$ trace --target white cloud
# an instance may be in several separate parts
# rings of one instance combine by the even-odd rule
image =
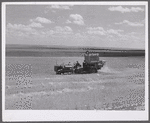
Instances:
[[[106,35],[106,31],[101,27],[90,27],[88,28],[87,29],[87,33],[90,34],[95,34],[102,35]]]
[[[110,29],[106,31],[108,32],[106,33],[110,34],[114,34],[120,36],[121,36],[120,32],[125,32],[122,30],[118,30]]]
[[[8,23],[7,26],[8,29],[11,29],[25,31],[33,31],[35,29],[32,29],[28,24],[27,26],[22,24],[14,24]]]
[[[28,36],[28,37],[32,35],[38,35],[38,33],[36,29],[32,28],[33,26],[36,27],[34,26],[39,27],[38,23],[37,25],[32,24],[30,25],[17,24],[13,24],[9,23],[7,25],[7,37],[9,35],[10,37],[10,35],[14,37],[20,36],[18,37]]]
[[[71,23],[71,21],[69,20],[67,20],[66,23]]]
[[[135,27],[140,26],[144,26],[143,21],[141,22],[131,22],[127,20],[123,20],[125,21],[118,23],[114,23],[119,25],[122,24],[128,24],[130,26],[134,26]]]
[[[54,33],[67,34],[71,34],[73,31],[69,26],[61,27],[60,26],[56,26],[54,29]]]
[[[49,7],[47,8],[58,9],[62,9],[60,10],[64,9],[67,10],[72,8],[69,8],[73,5],[52,5]]]
[[[46,7],[44,12],[47,13],[51,10],[51,12],[57,12],[53,10],[70,10],[73,5],[55,5],[57,4],[49,6]]]
[[[45,18],[39,17],[38,17],[34,19],[30,19],[31,22],[35,22],[34,21],[47,24],[54,23],[50,20]]]
[[[106,31],[101,27],[90,27],[88,28],[87,29],[87,33],[90,34],[104,35],[108,35],[106,36],[113,34],[119,36],[121,36],[120,32],[123,32],[123,30],[118,30],[110,29]]]
[[[11,32],[9,31],[13,32],[17,32],[19,34],[23,34],[21,33],[28,34],[37,34],[37,30],[34,28],[42,28],[44,27],[40,24],[42,23],[37,23],[33,21],[31,23],[27,25],[19,24],[14,24],[8,23],[7,26],[7,31]]]
[[[41,31],[42,36],[43,35],[48,36],[57,36],[64,35],[62,36],[68,35],[73,33],[73,30],[68,26],[62,27],[60,26],[56,26],[52,29],[48,30],[43,31],[45,30]]]
[[[138,34],[136,32],[132,32],[129,34],[133,35]]]
[[[130,32],[132,33],[128,33],[121,36],[120,39],[124,41],[139,41],[140,39],[138,35],[139,35],[139,34],[135,32]]]
[[[32,23],[28,25],[18,24],[14,24],[8,23],[7,26],[7,35],[16,36],[27,36],[29,37],[33,35],[34,36],[36,35],[38,37],[42,37],[46,36],[44,37],[51,36],[63,36],[71,34],[73,34],[73,31],[71,27],[67,26],[61,27],[62,26],[57,26],[53,28],[49,29],[43,28],[42,30],[38,30],[34,28],[36,27],[40,28],[44,27],[39,23],[32,22]]]
[[[131,7],[131,9],[129,9],[133,12],[137,12],[139,11],[143,12],[145,10],[139,7]]]
[[[69,26],[65,26],[64,29],[65,31],[69,31],[72,32],[72,30]]]
[[[45,36],[50,36],[54,34],[54,30],[49,30],[47,31],[42,31],[41,34]]]
[[[32,22],[29,26],[32,27],[43,28],[43,25],[42,27],[41,23]]]
[[[71,18],[75,20],[83,20],[83,17],[81,15],[77,14],[71,14],[70,17]]]
[[[84,21],[82,16],[78,14],[72,14],[69,16],[69,20],[66,21],[66,23],[73,23],[79,25],[84,25]]]
[[[130,12],[139,12],[139,11],[143,12],[145,10],[143,8],[137,7],[133,7],[129,8],[125,7],[123,8],[122,6],[119,6],[115,7],[109,7],[108,10],[113,11],[118,11],[123,13]]]
[[[32,28],[34,27],[35,28],[43,28],[43,26],[39,23],[32,22],[32,23],[28,25],[18,24],[14,24],[8,23],[7,26],[8,29],[11,29],[23,31],[33,31],[34,30],[35,31],[35,29]]]
[[[120,47],[124,48],[122,47],[126,48],[128,47],[129,48],[144,48],[145,44],[144,43],[145,39],[145,35],[143,33],[143,35],[139,33],[135,32],[127,32],[129,33],[124,33],[120,35],[122,36],[117,37],[113,35],[107,36],[107,38],[106,38],[109,43],[108,45],[116,47]]]

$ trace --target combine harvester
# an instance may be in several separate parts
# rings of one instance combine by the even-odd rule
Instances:
[[[77,60],[77,63],[73,65],[69,64],[63,65],[56,65],[54,66],[54,70],[56,73],[57,74],[62,74],[66,73],[71,74],[82,74],[97,73],[98,71],[99,70],[104,66],[106,62],[103,60],[99,60],[99,53],[94,53],[86,51],[86,53],[84,55],[84,61],[82,65],[79,64]]]

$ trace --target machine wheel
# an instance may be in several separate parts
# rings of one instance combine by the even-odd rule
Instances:
[[[64,74],[64,72],[62,72],[59,74]]]
[[[96,74],[98,72],[96,68],[95,71]]]
[[[97,69],[95,68],[94,67],[91,71],[93,72],[91,73],[97,73]]]
[[[73,72],[68,72],[69,75],[73,74],[71,73]]]
[[[75,72],[77,75],[79,73],[78,69],[75,69],[74,73]]]

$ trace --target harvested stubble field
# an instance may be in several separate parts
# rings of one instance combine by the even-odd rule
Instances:
[[[81,63],[84,59],[81,57],[6,57],[6,70],[5,107],[7,109],[28,109],[39,110],[37,109],[46,110],[144,110],[145,108],[145,61],[145,57],[106,57],[100,58],[106,60],[106,65],[98,73],[94,74],[84,74],[62,75],[55,75],[54,68],[55,63],[63,63],[61,62],[68,63],[70,60],[71,64],[77,60]]]

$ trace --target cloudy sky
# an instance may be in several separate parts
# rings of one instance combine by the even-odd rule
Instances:
[[[57,4],[47,5],[36,5],[6,5],[6,44],[21,44],[44,45],[55,45],[78,46],[89,46],[104,47],[127,48],[137,48],[144,49],[145,45],[145,6],[143,5],[139,6],[135,5],[69,5],[61,5]]]

